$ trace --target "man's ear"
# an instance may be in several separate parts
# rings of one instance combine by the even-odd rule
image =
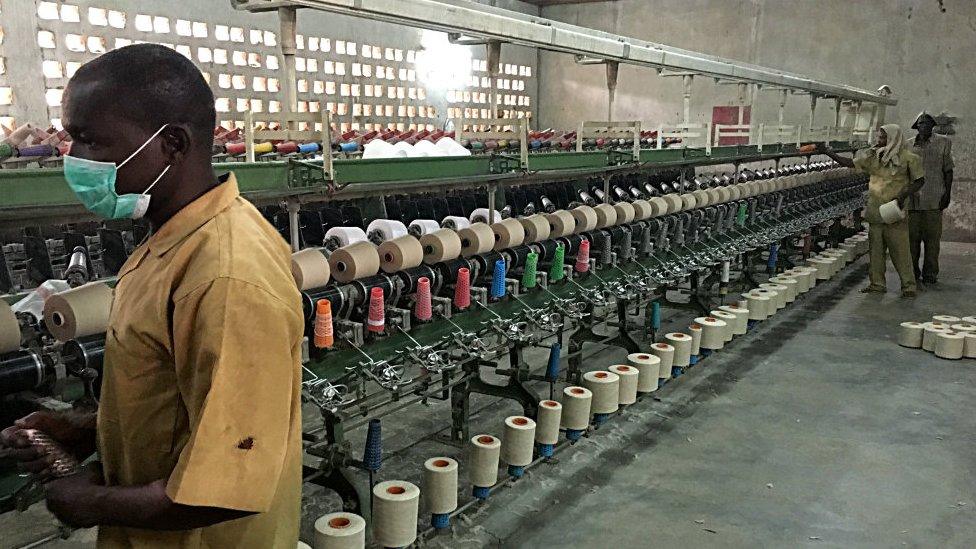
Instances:
[[[161,132],[160,137],[162,141],[163,151],[167,158],[170,164],[178,164],[188,155],[191,148],[191,139],[189,131],[184,125],[176,124],[169,125]]]

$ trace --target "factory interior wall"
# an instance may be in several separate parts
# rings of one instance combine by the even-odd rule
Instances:
[[[976,3],[971,0],[718,0],[622,0],[546,7],[541,12],[546,18],[780,69],[871,90],[887,83],[898,99],[898,105],[886,109],[885,119],[908,129],[920,110],[957,117],[953,139],[955,166],[954,200],[946,215],[944,240],[976,242],[976,136],[972,123],[976,117],[976,58],[972,52],[976,39]],[[570,55],[543,51],[540,56],[538,127],[571,128],[582,120],[605,120],[607,113],[606,79],[603,66],[578,66]],[[651,129],[663,123],[679,123],[682,115],[682,78],[659,76],[649,69],[621,66],[613,115],[616,120],[640,120]],[[711,79],[695,78],[692,100],[693,121],[707,122],[713,105],[736,105],[737,86],[717,85]],[[776,122],[779,96],[773,91],[759,91],[754,104],[753,122]],[[797,95],[788,99],[785,123],[808,125],[810,97]],[[830,100],[818,103],[816,126],[833,123],[834,102]]]
[[[46,102],[46,93],[63,89],[69,78],[67,71],[62,77],[45,77],[41,69],[44,61],[84,62],[96,57],[96,53],[71,51],[66,45],[69,34],[104,38],[106,49],[113,49],[115,38],[192,46],[195,62],[209,77],[216,96],[231,99],[230,113],[218,113],[218,120],[243,120],[244,116],[234,105],[237,98],[263,98],[265,113],[271,100],[284,101],[284,92],[256,91],[250,87],[253,76],[282,77],[283,71],[257,67],[201,62],[196,53],[198,47],[227,49],[228,55],[235,50],[280,56],[279,46],[254,45],[248,37],[251,29],[279,33],[277,12],[252,13],[235,10],[229,0],[173,0],[163,3],[152,0],[66,0],[60,3],[77,7],[81,21],[44,20],[38,15],[39,0],[23,0],[24,9],[4,9],[0,15],[4,38],[0,51],[6,74],[0,73],[0,87],[10,86],[13,99],[10,105],[0,107],[0,117],[12,117],[18,124],[26,122],[45,126],[47,119],[60,119],[60,106]],[[387,60],[371,61],[358,55],[344,56],[336,54],[335,41],[340,40],[403,50],[420,50],[426,42],[425,34],[440,35],[440,42],[446,42],[446,35],[399,25],[306,9],[298,12],[298,34],[331,39],[333,51],[328,54],[300,50],[298,55],[319,58],[318,71],[297,73],[299,79],[318,80],[352,84],[382,83],[387,86],[410,87],[425,86],[427,97],[423,100],[377,98],[371,102],[404,105],[429,105],[436,108],[437,117],[405,120],[395,112],[393,117],[373,117],[376,122],[425,122],[441,127],[448,121],[448,106],[486,108],[487,104],[448,102],[448,89],[488,92],[486,88],[455,85],[439,87],[429,83],[411,82],[372,79],[353,75],[350,68],[353,62],[409,69],[415,66],[406,60],[391,62]],[[501,63],[531,68],[531,76],[501,74],[501,78],[524,81],[525,90],[500,90],[500,94],[529,97],[530,106],[498,107],[531,112],[536,108],[538,52],[534,48],[504,46],[501,55]],[[126,15],[125,29],[91,25],[88,8],[123,11]],[[141,32],[134,28],[136,14],[169,18],[169,33]],[[209,31],[206,38],[177,36],[176,25],[178,19],[207,23]],[[341,97],[338,89],[331,95],[317,94],[310,90],[299,94],[299,101],[320,101],[324,110],[327,102],[357,102],[352,97]],[[538,14],[538,7],[516,0],[475,0],[486,5]],[[215,39],[215,25],[244,28],[245,42],[237,43]],[[246,76],[247,89],[220,89],[217,79],[219,73]],[[324,74],[323,60],[345,61],[346,76]],[[469,50],[473,59],[486,59],[486,46],[455,46]],[[52,47],[39,47],[38,31],[53,32]],[[350,116],[340,117],[340,121],[357,121]],[[487,73],[473,72],[475,76],[484,77]],[[30,47],[13,47],[16,43]]]

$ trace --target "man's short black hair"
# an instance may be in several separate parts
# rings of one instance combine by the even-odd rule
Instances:
[[[111,104],[127,119],[151,132],[166,124],[185,124],[206,150],[211,149],[216,118],[214,95],[199,69],[185,56],[165,46],[147,43],[127,46],[108,52],[81,66],[72,78],[72,82],[76,81],[93,84],[111,98]]]

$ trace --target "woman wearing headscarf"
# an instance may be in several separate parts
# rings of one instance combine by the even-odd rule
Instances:
[[[857,151],[852,159],[839,156],[827,147],[820,151],[842,165],[870,175],[868,198],[864,216],[869,225],[870,260],[869,285],[860,291],[864,293],[884,293],[886,289],[886,256],[890,252],[892,262],[901,279],[902,298],[916,297],[916,282],[911,262],[908,221],[903,217],[895,222],[885,223],[880,212],[881,205],[895,200],[903,210],[908,198],[919,190],[924,184],[924,175],[921,159],[907,147],[901,128],[895,124],[885,124],[879,132],[877,142],[873,147]]]

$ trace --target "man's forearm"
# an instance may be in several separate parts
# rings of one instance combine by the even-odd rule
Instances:
[[[823,153],[842,166],[849,168],[854,168],[855,166],[853,159],[845,157],[839,155],[833,151],[828,150]]]
[[[129,487],[91,486],[89,494],[75,493],[72,501],[55,502],[52,511],[70,525],[84,527],[100,525],[159,530],[185,530],[198,528],[244,517],[254,513],[220,508],[188,506],[173,502],[165,493],[165,482],[161,480],[147,485]]]
[[[900,200],[908,197],[914,194],[920,190],[924,186],[925,182],[925,178],[918,178],[908,184],[905,188],[896,198]]]

